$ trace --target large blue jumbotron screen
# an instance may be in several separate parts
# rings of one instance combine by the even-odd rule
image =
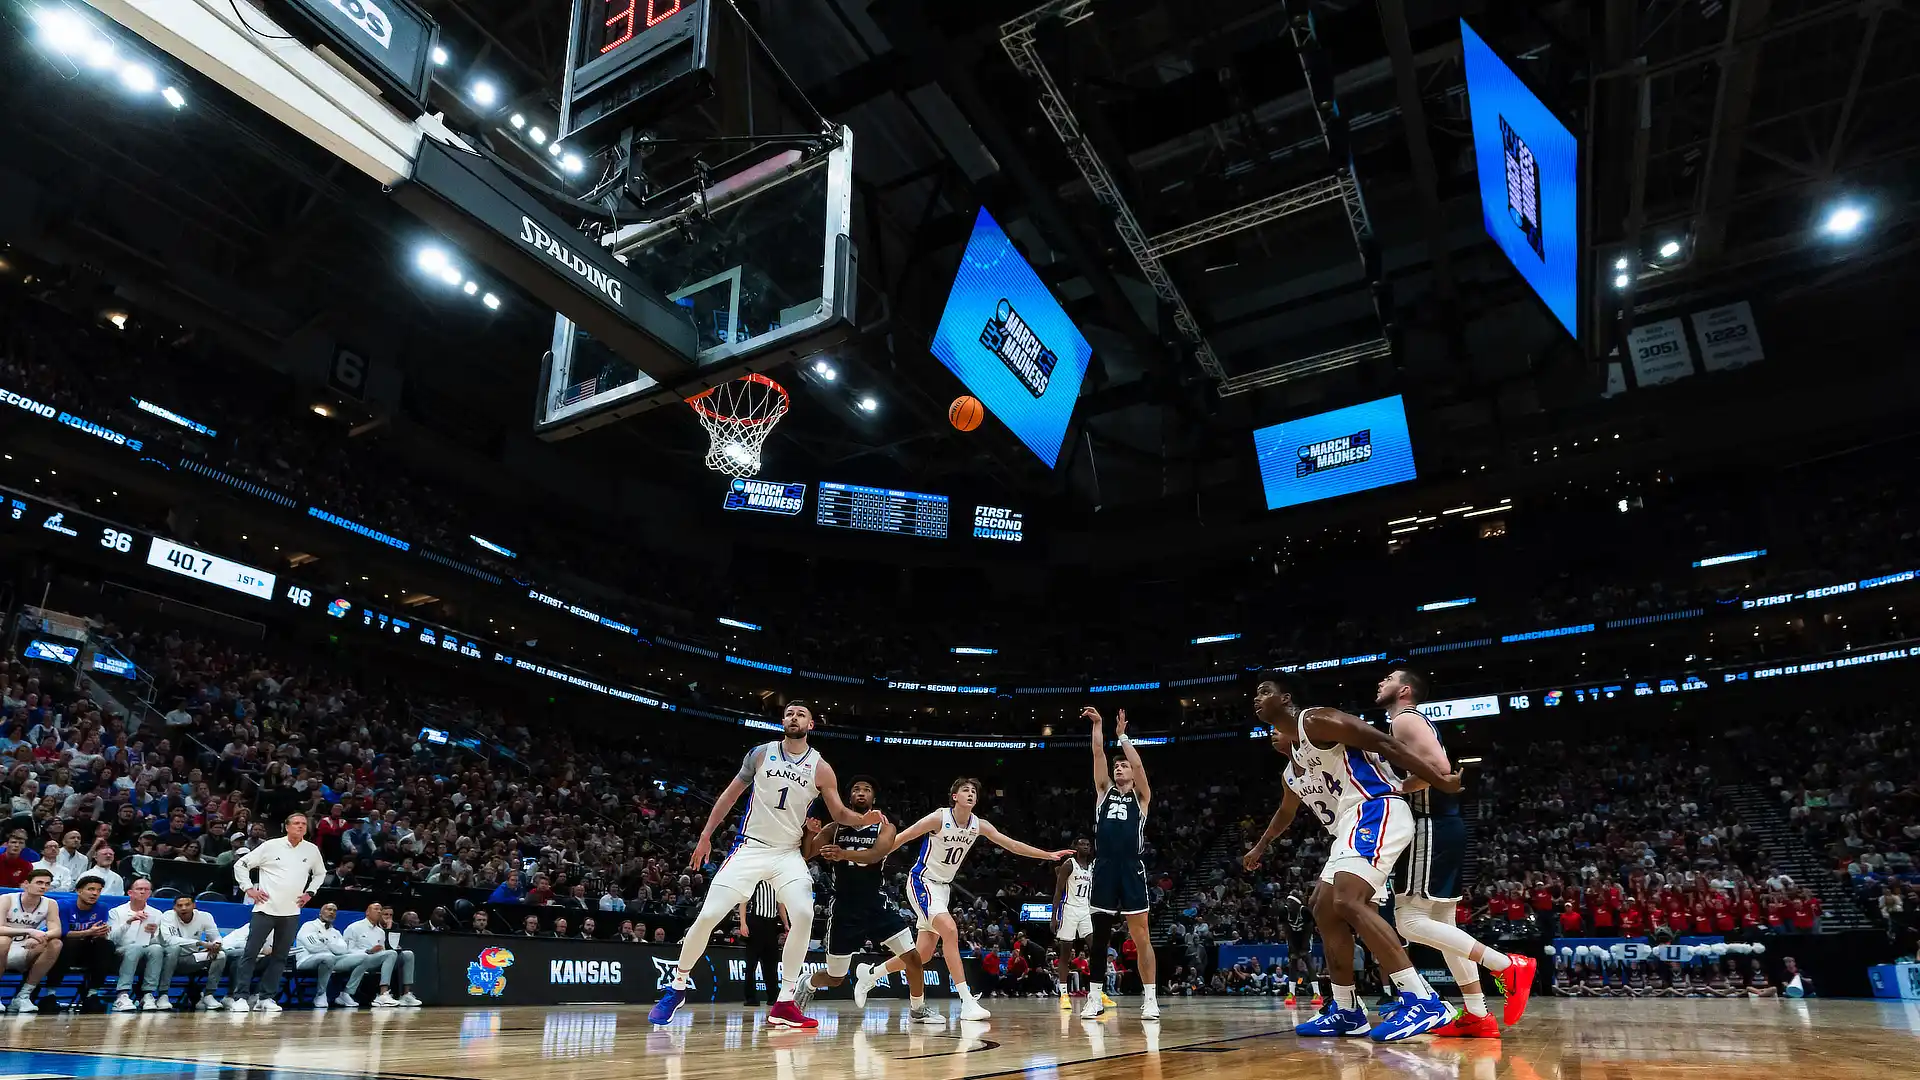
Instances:
[[[1051,468],[1056,461],[1091,354],[1091,346],[985,208],[981,208],[930,347],[933,354],[966,385],[984,406]]]
[[[1276,509],[1415,479],[1416,471],[1402,398],[1398,395],[1258,429],[1252,433],[1268,508]]]
[[[1578,141],[1463,20],[1461,29],[1478,176],[1485,229],[1569,333],[1579,337]]]

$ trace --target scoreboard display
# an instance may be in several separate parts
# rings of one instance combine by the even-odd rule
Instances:
[[[644,123],[712,95],[717,58],[710,46],[715,16],[711,0],[573,0],[573,21],[563,97],[567,104],[559,137],[572,138],[591,127],[619,117],[624,125]]]
[[[948,537],[949,517],[948,496],[822,481],[818,488],[816,521],[822,526],[939,539]]]

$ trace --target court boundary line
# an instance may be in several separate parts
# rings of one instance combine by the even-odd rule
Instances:
[[[1073,1066],[1123,1060],[1132,1057],[1171,1052],[1198,1047],[1263,1038],[1291,1033],[1292,1027],[1204,1040],[1173,1047],[1161,1047],[1052,1063],[1049,1067],[1056,1071]],[[1022,1067],[962,1075],[952,1080],[987,1080],[991,1078],[1024,1074],[1030,1071],[1031,1065]]]
[[[368,1077],[377,1080],[476,1080],[471,1077],[412,1072],[396,1072],[356,1070],[333,1070],[293,1067],[219,1059],[171,1057],[147,1053],[129,1053],[18,1046],[10,1043],[0,1043],[0,1052],[39,1053],[99,1059],[121,1058],[126,1060],[192,1066],[202,1068],[210,1067],[261,1070],[295,1075],[341,1077]]]

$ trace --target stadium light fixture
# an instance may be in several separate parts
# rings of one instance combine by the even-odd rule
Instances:
[[[1866,221],[1866,211],[1854,203],[1840,203],[1833,207],[1822,222],[1821,229],[1826,235],[1838,239],[1847,239],[1856,236]]]
[[[450,61],[450,56],[447,50],[443,47],[436,46],[432,51],[431,58],[436,66],[444,66]]]
[[[536,145],[540,145],[545,143],[547,136],[542,128],[536,126],[529,129],[527,134],[530,140]]]
[[[455,267],[450,264],[441,268],[439,275],[447,284],[457,286],[463,281],[464,275]]]
[[[501,302],[498,296],[489,292],[484,295],[482,299],[483,304],[490,310],[498,310],[501,305]]]
[[[87,21],[62,8],[35,8],[31,14],[33,19],[40,28],[41,35],[46,43],[64,54],[69,54],[83,48],[94,36],[92,28]]]
[[[1626,271],[1629,267],[1630,263],[1627,257],[1623,256],[1615,259],[1614,268],[1617,271]]]
[[[556,141],[547,148],[550,155],[556,158],[560,157],[564,151],[562,144]]]
[[[577,155],[569,153],[562,158],[562,170],[569,174],[579,174],[584,169],[584,161]]]
[[[474,281],[470,279],[464,282],[463,291],[466,295],[472,296],[478,294],[478,284]]]
[[[859,407],[863,410],[870,413],[876,411],[879,407],[876,399],[870,396],[862,398],[859,403]]]
[[[424,270],[436,274],[446,267],[448,261],[444,252],[437,248],[429,247],[421,250],[417,256],[417,263]]]
[[[121,81],[132,91],[143,94],[154,91],[157,87],[157,80],[152,70],[144,65],[136,63],[129,63],[120,72]]]
[[[526,120],[523,114],[515,113],[509,119],[510,125],[517,130],[523,129],[526,125]]]
[[[1632,280],[1629,274],[1622,273],[1616,276],[1613,283],[1616,290],[1625,291],[1631,284]]]
[[[1662,244],[1658,251],[1659,256],[1664,259],[1671,259],[1679,255],[1683,246],[1676,240],[1668,240]]]
[[[495,104],[498,99],[498,91],[490,81],[481,80],[474,83],[470,89],[470,95],[475,102],[484,107],[490,107]]]
[[[184,97],[177,88],[170,86],[162,90],[162,97],[169,105],[176,109],[183,108],[186,102]]]
[[[103,37],[98,37],[84,44],[83,49],[87,65],[97,70],[108,68],[114,63],[116,48],[112,41]]]
[[[324,418],[331,417],[333,414],[332,409],[324,403],[316,403],[311,406],[311,411],[315,414]]]

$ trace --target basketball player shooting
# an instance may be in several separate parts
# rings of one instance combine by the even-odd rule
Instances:
[[[812,1028],[819,1026],[794,1004],[814,915],[812,884],[801,849],[808,809],[818,796],[835,822],[854,829],[886,824],[879,810],[857,813],[842,802],[833,770],[807,742],[815,722],[810,706],[798,701],[788,704],[783,715],[784,738],[749,750],[739,771],[714,804],[689,861],[689,869],[699,869],[710,858],[712,834],[742,794],[751,791],[735,843],[712,880],[701,911],[685,934],[673,984],[649,1012],[650,1022],[665,1025],[687,998],[693,968],[704,953],[713,930],[765,880],[789,914],[791,928],[782,952],[782,987],[767,1019],[770,1026]]]
[[[951,807],[930,813],[896,836],[893,850],[919,838],[923,843],[908,877],[907,900],[917,920],[919,961],[931,962],[937,943],[943,951],[956,994],[962,1001],[961,1020],[984,1021],[992,1016],[973,994],[966,981],[956,924],[949,910],[949,893],[958,869],[977,838],[983,837],[1004,850],[1032,859],[1054,861],[1073,855],[1072,849],[1046,851],[1005,836],[987,820],[974,813],[980,793],[980,780],[961,776],[950,787]],[[906,960],[898,955],[881,966],[859,965],[854,993],[856,1007],[863,1007],[868,993],[883,978],[906,967]]]
[[[887,853],[895,847],[896,829],[890,821],[854,829],[831,822],[816,829],[817,822],[810,820],[803,849],[808,859],[816,855],[833,864],[834,890],[828,917],[826,966],[800,985],[796,1005],[804,1012],[817,992],[845,982],[853,956],[868,941],[879,942],[902,961],[907,980],[911,1023],[937,1024],[945,1021],[924,1002],[924,968],[916,948],[913,926],[883,900],[881,890]],[[863,814],[873,809],[877,786],[871,776],[854,776],[850,782],[848,798],[853,811]]]
[[[1116,713],[1115,732],[1124,757],[1109,767],[1105,744],[1103,716],[1093,706],[1082,708],[1081,719],[1090,721],[1096,801],[1096,829],[1091,902],[1093,931],[1089,946],[1089,994],[1080,1017],[1094,1020],[1105,1013],[1107,999],[1099,991],[1105,984],[1108,942],[1116,916],[1124,918],[1136,951],[1143,996],[1140,1015],[1142,1020],[1158,1020],[1156,957],[1149,936],[1146,870],[1143,863],[1144,831],[1152,795],[1141,759],[1126,731],[1127,722],[1124,708]]]
[[[1406,940],[1425,944],[1441,952],[1462,993],[1464,1012],[1458,1018],[1433,1030],[1435,1037],[1499,1038],[1500,1026],[1488,1013],[1479,975],[1481,966],[1494,974],[1506,995],[1503,1019],[1508,1026],[1518,1023],[1525,1011],[1537,965],[1531,957],[1488,948],[1456,925],[1456,906],[1461,897],[1460,880],[1468,840],[1457,797],[1410,780],[1405,796],[1412,814],[1413,838],[1394,869],[1395,926]],[[1433,723],[1416,707],[1426,696],[1426,679],[1405,669],[1390,672],[1377,686],[1376,704],[1388,710],[1393,738],[1435,773],[1451,772],[1450,760]]]
[[[1369,1035],[1378,1042],[1400,1041],[1432,1030],[1449,1020],[1448,1008],[1413,965],[1397,933],[1374,908],[1386,900],[1388,875],[1412,836],[1412,818],[1402,791],[1403,780],[1382,762],[1407,770],[1443,792],[1454,793],[1460,790],[1458,775],[1441,775],[1393,738],[1338,709],[1296,706],[1292,684],[1278,672],[1263,676],[1253,697],[1257,718],[1271,730],[1274,749],[1287,753],[1300,774],[1319,777],[1336,805],[1332,848],[1314,899],[1314,917],[1323,938],[1335,1002],[1332,1008],[1295,1028],[1299,1036]],[[1357,933],[1400,994],[1398,1002],[1383,1009],[1381,1024],[1374,1026],[1356,1000],[1353,947]]]

